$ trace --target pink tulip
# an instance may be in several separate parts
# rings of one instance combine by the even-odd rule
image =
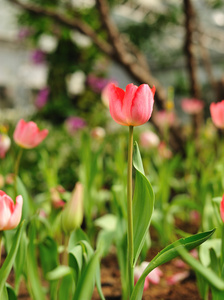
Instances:
[[[181,105],[182,109],[185,113],[193,115],[196,114],[200,113],[203,109],[204,108],[204,104],[203,101],[193,98],[191,99],[185,98],[181,101]]]
[[[222,200],[220,204],[220,213],[222,221],[224,222],[224,196],[223,194]]]
[[[0,158],[4,158],[6,154],[6,153],[9,149],[11,144],[11,141],[8,135],[4,134],[0,134]]]
[[[107,91],[109,98],[109,104],[110,112],[112,117],[118,124],[126,126],[138,126],[143,124],[147,122],[151,116],[153,108],[155,90],[155,86],[151,89],[147,84],[143,84],[138,87],[133,84],[128,84],[125,91],[120,88],[115,86],[114,84],[110,84]]]
[[[0,190],[0,231],[5,230],[7,230],[15,228],[19,223],[21,219],[23,199],[21,195],[17,196],[16,199],[16,204],[14,204],[13,200],[4,192]]]
[[[176,116],[174,112],[173,111],[159,110],[161,111],[157,111],[154,115],[154,119],[157,126],[161,128],[164,128],[172,126],[176,120]]]
[[[29,122],[25,122],[22,118],[18,123],[14,132],[14,140],[17,144],[23,148],[29,149],[33,148],[37,146],[45,139],[48,134],[48,130],[46,129],[45,129],[41,131],[40,130],[37,126],[37,124],[31,121]]]
[[[220,101],[222,102],[215,103],[211,103],[210,107],[210,111],[212,120],[216,127],[221,128],[219,129],[224,129],[224,100]]]
[[[166,281],[167,281],[168,285],[173,285],[179,282],[184,280],[185,279],[189,277],[190,273],[189,271],[182,271],[184,272],[180,272],[173,275],[169,277],[168,277]]]
[[[163,274],[163,272],[157,267],[154,269],[146,276],[144,284],[144,290],[146,290],[149,286],[150,281],[153,284],[159,284],[160,280],[160,278]],[[143,272],[148,265],[149,263],[145,261],[140,264],[140,265],[135,267],[134,272],[134,280],[135,284],[136,284],[138,280],[141,276]]]
[[[157,147],[159,146],[160,140],[158,136],[152,131],[148,130],[149,131],[145,131],[140,134],[140,144],[143,148],[147,149]]]

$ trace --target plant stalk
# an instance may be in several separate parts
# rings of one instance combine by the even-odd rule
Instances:
[[[23,150],[24,149],[20,148],[15,164],[14,177],[14,186],[15,198],[17,195],[17,178],[19,171],[20,160],[21,160]]]
[[[131,295],[134,287],[134,276],[133,255],[133,251],[134,253],[133,244],[133,223],[132,202],[132,171],[133,149],[133,126],[129,126],[129,132],[128,153],[128,160],[127,181],[127,216],[128,220],[127,229],[127,241],[128,245],[127,260],[128,281],[129,299]]]

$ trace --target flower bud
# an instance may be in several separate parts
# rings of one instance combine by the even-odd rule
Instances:
[[[83,185],[79,182],[77,182],[73,191],[72,194],[70,201],[66,203],[66,204],[63,211],[62,212],[61,220],[62,228],[63,229],[65,233],[69,233],[77,228],[81,226],[83,219]]]

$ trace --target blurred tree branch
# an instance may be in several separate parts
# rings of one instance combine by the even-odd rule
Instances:
[[[27,11],[37,15],[41,15],[49,17],[58,23],[71,29],[76,30],[89,37],[99,50],[123,67],[131,76],[135,80],[140,83],[146,83],[151,86],[156,85],[156,100],[155,102],[158,108],[165,109],[166,99],[166,91],[159,81],[154,77],[152,75],[149,68],[147,60],[143,53],[125,37],[121,35],[117,27],[111,19],[107,0],[96,0],[97,8],[100,15],[103,30],[107,33],[107,37],[104,40],[100,35],[101,32],[96,32],[85,22],[80,18],[77,17],[73,18],[69,16],[66,12],[60,12],[54,9],[16,0],[8,0],[12,3]],[[174,127],[170,129],[171,135],[171,140],[174,148],[179,149],[183,147],[183,136],[179,127],[177,128],[175,124]],[[155,124],[154,119],[152,114],[151,122]]]

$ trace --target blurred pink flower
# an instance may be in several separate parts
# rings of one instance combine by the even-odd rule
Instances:
[[[182,271],[184,272],[180,272],[173,275],[167,278],[166,280],[168,284],[169,285],[173,285],[189,277],[190,273],[189,271]]]
[[[140,144],[143,148],[147,149],[155,147],[158,147],[160,142],[160,140],[158,136],[152,131],[148,130],[149,131],[145,131],[140,134]]]
[[[169,149],[164,141],[163,141],[161,142],[160,143],[158,149],[158,151],[161,157],[166,159],[170,159],[173,155],[172,151]]]
[[[37,64],[41,64],[45,62],[46,58],[46,54],[42,51],[38,49],[35,49],[31,54],[31,59],[32,63]]]
[[[65,122],[65,126],[67,130],[71,135],[75,134],[78,130],[83,129],[87,125],[86,121],[82,118],[81,117],[71,116],[72,117],[68,117]]]
[[[58,187],[54,187],[50,189],[51,198],[52,204],[55,209],[58,209],[64,207],[65,203],[62,198],[62,194],[66,192],[66,190],[61,186],[56,186]]]
[[[18,33],[18,38],[22,40],[25,39],[31,35],[33,30],[31,28],[27,27],[24,27],[20,28],[20,29]]]
[[[220,101],[222,102],[215,103],[211,103],[210,107],[210,111],[212,120],[216,127],[221,128],[219,129],[224,129],[224,100]]]
[[[15,228],[19,223],[21,219],[22,211],[23,199],[21,195],[17,196],[16,199],[16,204],[14,204],[13,200],[4,192],[0,189],[0,231],[5,230],[9,230]]]
[[[96,127],[91,130],[91,135],[94,139],[99,140],[103,140],[106,134],[105,131],[105,129],[101,127]]]
[[[176,267],[181,268],[186,268],[187,266],[187,265],[183,260],[179,258],[179,259],[174,260],[174,263]],[[195,249],[194,249],[189,252],[192,256],[193,257],[196,259],[198,259],[198,251]]]
[[[167,127],[169,127],[173,125],[176,119],[176,116],[174,112],[172,111],[161,110],[161,111],[154,112],[154,120],[157,126],[162,128]]]
[[[183,100],[182,98],[181,105],[182,109],[185,113],[193,115],[193,114],[197,114],[201,112],[203,110],[204,106],[204,102],[201,100],[200,100],[193,98],[184,98]]]
[[[98,77],[92,74],[91,74],[89,75],[88,75],[87,79],[87,83],[91,88],[94,92],[99,93],[103,90],[108,83],[112,81],[108,79],[103,77]]]
[[[22,118],[17,124],[13,135],[14,139],[14,140],[20,147],[24,148],[29,149],[33,148],[37,146],[45,139],[48,134],[48,130],[43,128],[42,132],[37,126],[37,124],[31,121],[29,122],[25,122]]]
[[[220,205],[220,213],[222,221],[224,222],[224,195],[223,195]]]
[[[0,132],[0,158],[4,158],[6,154],[9,149],[11,144],[11,140],[10,140],[9,136],[3,133],[2,135]]]
[[[150,281],[153,284],[159,284],[160,280],[160,278],[163,274],[163,272],[157,267],[150,272],[145,279],[144,286],[144,290],[146,290],[149,286]],[[143,272],[148,265],[149,263],[145,261],[140,264],[140,265],[135,267],[134,272],[134,280],[135,284],[136,284],[138,280],[141,276]]]
[[[46,88],[41,89],[37,95],[35,102],[35,106],[39,109],[43,108],[46,104],[48,100],[48,98],[50,91],[48,87],[44,87]]]

